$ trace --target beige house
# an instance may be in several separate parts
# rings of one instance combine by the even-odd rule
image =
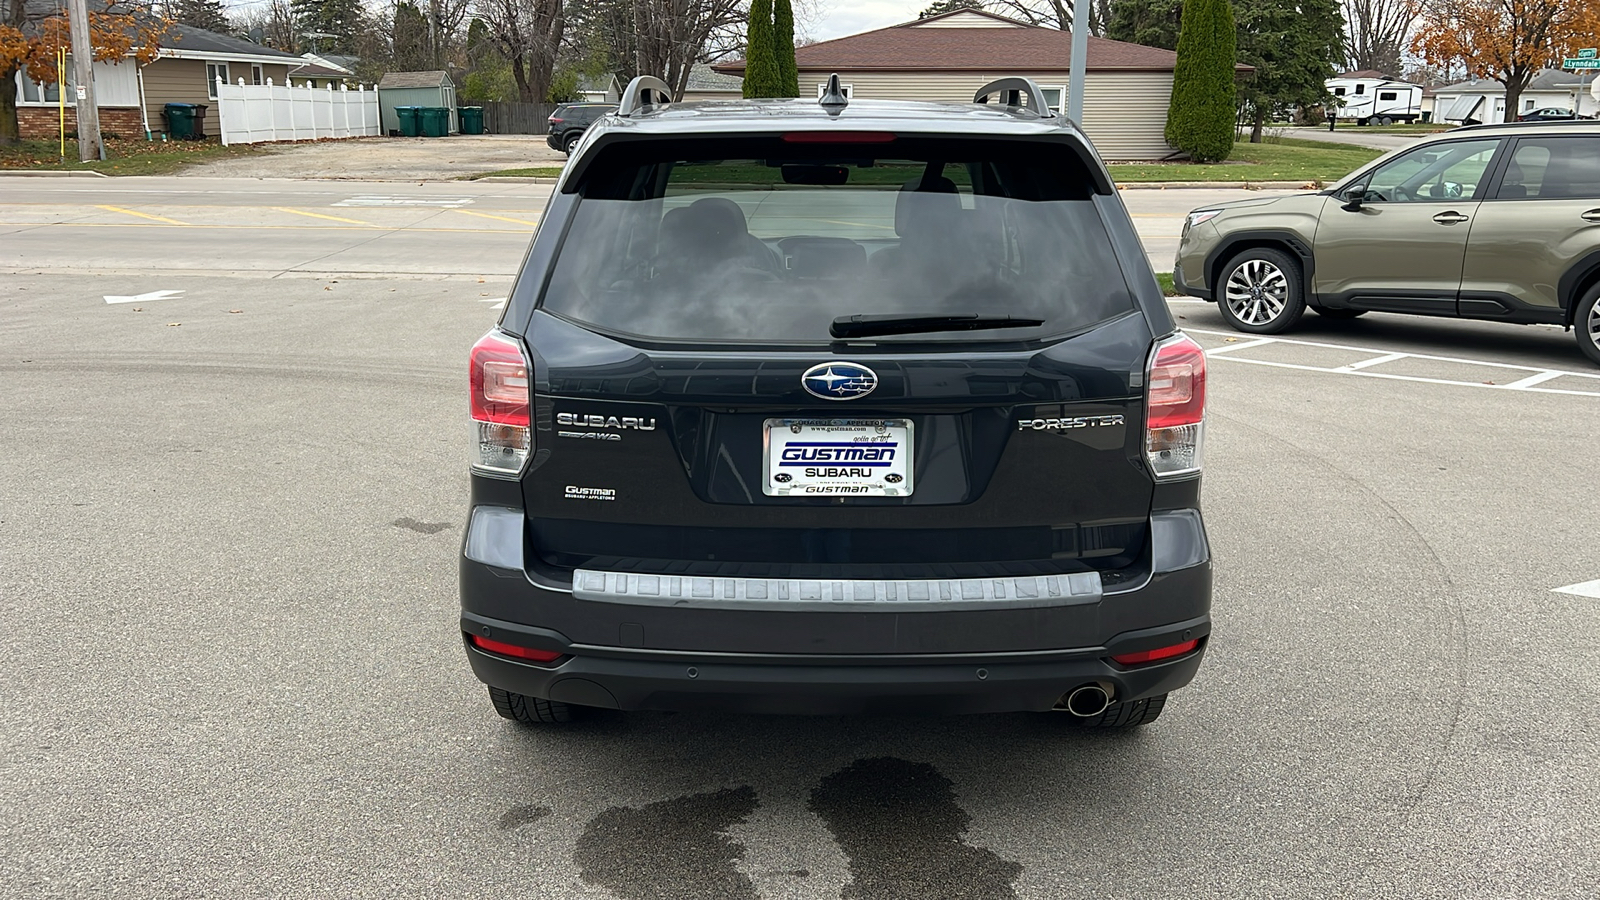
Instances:
[[[248,84],[285,83],[291,69],[305,64],[303,58],[230,36],[181,25],[173,25],[163,43],[159,58],[142,67],[131,57],[117,63],[94,63],[93,72],[102,132],[128,138],[162,134],[168,130],[163,113],[166,103],[206,104],[210,115],[215,116],[215,78],[221,77],[235,84],[241,78]],[[15,78],[19,125],[24,138],[53,138],[59,129],[61,92],[58,85],[35,83],[22,71]],[[76,88],[69,76],[65,98],[67,129],[75,129]],[[204,125],[208,134],[215,134],[214,117]]]
[[[802,95],[820,92],[830,73],[837,73],[851,98],[970,102],[976,90],[998,77],[1023,76],[1036,80],[1057,112],[1065,111],[1071,42],[1070,32],[1035,26],[984,11],[967,9],[797,48],[796,52]],[[1088,40],[1086,88],[1082,126],[1106,160],[1158,159],[1174,153],[1163,138],[1177,57],[1174,52],[1090,36]],[[715,72],[743,76],[743,60],[713,65]]]

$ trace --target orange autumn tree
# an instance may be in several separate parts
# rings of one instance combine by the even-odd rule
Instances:
[[[1505,86],[1507,117],[1515,119],[1523,90],[1541,69],[1559,65],[1562,58],[1582,48],[1600,44],[1600,8],[1587,0],[1427,0],[1423,6],[1420,25],[1413,39],[1412,50],[1437,67],[1464,64],[1471,76],[1496,80]]]
[[[0,0],[0,8],[7,13],[0,21],[0,144],[14,144],[20,140],[16,101],[15,74],[21,71],[40,84],[63,83],[67,73],[57,72],[58,50],[71,50],[68,18],[51,4],[47,11],[36,14],[39,6],[30,9],[27,0]],[[102,11],[90,11],[88,24],[94,59],[101,62],[121,62],[131,55],[138,64],[146,64],[159,57],[159,42],[165,38],[170,23],[145,13],[115,11],[109,2]]]

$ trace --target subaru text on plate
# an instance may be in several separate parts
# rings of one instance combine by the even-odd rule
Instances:
[[[1072,722],[1120,728],[1149,723],[1197,671],[1210,631],[1211,559],[1199,507],[1205,388],[1204,354],[1176,329],[1124,207],[1090,143],[1072,123],[1051,114],[1037,85],[1014,78],[988,85],[971,105],[847,101],[834,82],[822,99],[668,104],[665,84],[647,76],[631,84],[617,114],[597,120],[563,173],[499,324],[471,352],[472,504],[460,567],[463,642],[500,715],[525,723],[565,721],[581,708],[813,713],[1057,711]]]

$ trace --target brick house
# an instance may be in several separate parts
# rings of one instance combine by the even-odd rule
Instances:
[[[171,101],[215,106],[215,78],[220,76],[233,83],[242,78],[248,83],[285,83],[291,69],[307,63],[303,58],[227,35],[175,24],[164,39],[159,58],[141,68],[131,57],[117,63],[94,63],[93,70],[102,134],[130,137],[167,132],[163,106]],[[21,135],[27,139],[50,139],[57,135],[60,120],[59,85],[34,83],[23,70],[16,75],[15,86]],[[66,125],[69,132],[76,128],[76,91],[69,62],[65,102]],[[57,12],[56,0],[27,0],[30,17],[44,18]]]

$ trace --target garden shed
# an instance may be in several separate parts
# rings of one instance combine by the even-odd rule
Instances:
[[[459,133],[460,127],[454,83],[448,73],[443,71],[418,71],[414,72],[388,72],[377,85],[382,130],[385,135],[400,131],[399,117],[394,109],[398,106],[442,107],[450,110],[449,133]]]

